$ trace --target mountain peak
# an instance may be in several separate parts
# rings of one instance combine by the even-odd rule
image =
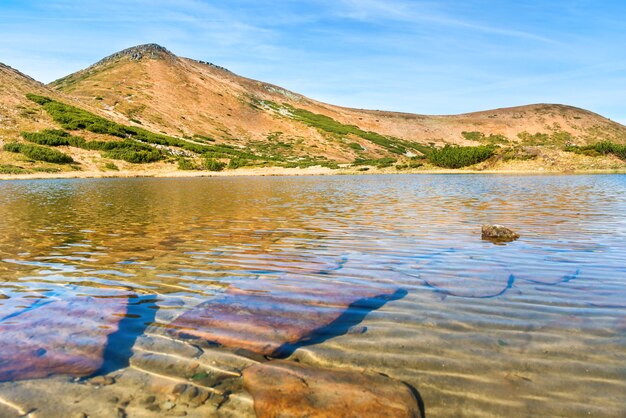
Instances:
[[[129,57],[130,60],[139,61],[143,59],[156,59],[175,58],[174,54],[164,47],[154,43],[140,45],[134,46],[115,53],[105,58],[95,65],[105,62],[114,60],[125,57]]]

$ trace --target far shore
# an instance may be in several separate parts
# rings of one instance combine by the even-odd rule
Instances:
[[[194,171],[168,170],[164,169],[135,171],[126,170],[114,171],[77,171],[54,173],[35,173],[10,175],[6,174],[0,174],[0,180],[68,179],[111,178],[181,178],[214,177],[257,176],[315,176],[348,175],[413,174],[464,174],[539,175],[597,174],[626,174],[626,167],[618,169],[554,170],[545,169],[541,170],[534,169],[530,170],[511,170],[431,169],[423,169],[403,170],[370,168],[367,172],[351,168],[331,169],[317,166],[306,168],[294,168],[270,167],[228,170],[218,172],[204,171]]]

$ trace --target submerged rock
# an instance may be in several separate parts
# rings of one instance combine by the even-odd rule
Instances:
[[[404,296],[406,292],[392,285],[373,282],[369,284],[340,282],[331,280],[295,277],[284,277],[280,280],[262,279],[229,290],[222,296],[201,304],[194,309],[185,313],[170,324],[170,333],[178,338],[192,337],[236,349],[243,349],[256,354],[278,357],[289,355],[298,345],[320,342],[333,336],[345,334],[351,327],[359,323],[369,312],[382,306],[388,301]]]
[[[482,239],[494,242],[511,242],[516,240],[521,237],[514,231],[510,229],[500,225],[482,225]]]
[[[11,381],[46,377],[58,374],[80,377],[91,375],[101,368],[104,362],[104,355],[109,336],[117,331],[120,323],[127,311],[128,299],[124,297],[109,297],[105,298],[84,296],[78,296],[63,300],[58,300],[31,306],[23,310],[4,317],[0,322],[0,381]]]
[[[419,402],[415,395],[418,393],[402,382],[382,375],[368,375],[352,371],[318,368],[287,361],[278,360],[253,366],[244,371],[244,387],[254,398],[254,408],[258,418],[265,418],[281,416],[302,417],[422,417]]]

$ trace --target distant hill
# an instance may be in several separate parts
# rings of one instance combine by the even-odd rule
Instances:
[[[456,160],[444,167],[454,167],[479,162],[478,169],[511,170],[554,166],[558,169],[619,168],[624,163],[612,154],[601,160],[589,160],[594,156],[593,144],[606,140],[618,145],[626,143],[626,127],[589,111],[565,105],[539,104],[447,116],[432,116],[345,108],[319,102],[277,86],[239,76],[211,63],[178,57],[160,45],[149,44],[130,48],[116,53],[87,68],[45,86],[6,66],[0,66],[0,117],[2,121],[0,139],[24,141],[19,132],[34,132],[62,127],[70,134],[92,141],[134,141],[155,148],[162,156],[149,160],[163,169],[205,167],[207,157],[220,167],[263,166],[302,167],[318,165],[334,168],[347,164],[384,166],[399,165],[398,169],[428,168],[438,159],[423,157],[446,144],[492,147],[488,150],[471,151],[469,159],[459,165]],[[116,164],[126,170],[139,170],[133,162],[136,156],[119,164],[114,162],[120,154],[99,152],[103,146],[83,145],[79,152],[72,144],[60,149],[72,156],[82,169],[101,170],[104,165]],[[55,115],[48,110],[56,105],[36,103],[26,98],[27,92],[84,110],[100,120],[84,124],[63,122],[69,108]],[[578,146],[575,153],[563,153],[564,148]],[[8,158],[3,151],[0,164]]]

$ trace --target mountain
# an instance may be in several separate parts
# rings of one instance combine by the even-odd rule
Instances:
[[[295,123],[289,108],[301,109],[329,117],[345,125],[355,125],[364,130],[410,141],[463,144],[471,145],[472,141],[465,138],[462,132],[478,132],[488,135],[502,135],[512,141],[520,141],[519,133],[542,134],[567,133],[583,143],[603,139],[623,140],[626,134],[625,127],[593,113],[569,106],[541,104],[452,116],[430,116],[351,109],[321,103],[276,86],[238,76],[227,70],[209,63],[176,56],[163,47],[152,44],[130,48],[112,55],[84,70],[52,83],[51,87],[80,98],[86,102],[99,100],[102,108],[116,111],[147,126],[172,135],[204,135],[227,141],[264,141],[275,132],[281,132],[284,138],[304,137],[307,141],[324,149],[337,149],[337,153],[347,157],[335,139],[304,123]]]
[[[565,105],[540,104],[447,116],[432,116],[346,108],[320,102],[271,84],[242,77],[212,63],[179,57],[157,44],[146,44],[120,51],[84,69],[45,86],[6,66],[1,67],[0,113],[3,123],[0,133],[2,140],[30,140],[45,145],[57,145],[78,163],[73,169],[102,170],[104,166],[114,166],[130,172],[154,167],[165,170],[197,168],[219,169],[226,163],[231,168],[246,166],[307,167],[317,165],[335,168],[342,164],[388,167],[395,164],[398,169],[472,166],[477,169],[512,170],[534,170],[540,168],[559,170],[622,168],[625,164],[619,157],[626,139],[626,127],[589,111]],[[66,130],[49,135],[76,136],[80,139],[44,139],[37,131],[60,128]],[[473,147],[466,149],[440,149],[446,144]],[[594,144],[610,140],[612,148],[600,148]],[[28,92],[40,97],[26,99]],[[7,158],[3,151],[0,163]],[[125,144],[103,144],[117,141]]]

